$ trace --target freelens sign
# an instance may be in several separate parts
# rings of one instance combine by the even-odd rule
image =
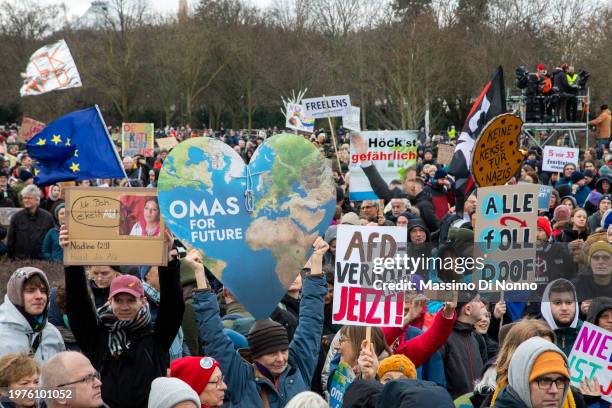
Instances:
[[[351,104],[349,95],[342,95],[340,96],[325,96],[317,98],[310,98],[302,100],[301,104],[304,108],[304,116],[308,118],[312,118],[316,119],[330,117],[335,117],[348,116],[350,113]]]

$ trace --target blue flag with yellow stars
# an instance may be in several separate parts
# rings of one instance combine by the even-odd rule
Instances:
[[[122,164],[108,133],[98,107],[94,107],[69,113],[48,124],[42,131],[29,140],[26,146],[29,155],[37,162],[34,166],[36,184],[47,185],[62,181],[74,181],[87,179],[108,178],[125,178]]]

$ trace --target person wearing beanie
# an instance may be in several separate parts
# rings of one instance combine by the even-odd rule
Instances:
[[[301,298],[299,322],[293,339],[290,343],[284,326],[270,320],[260,320],[255,323],[247,336],[252,363],[246,362],[235,349],[233,343],[223,332],[223,326],[216,297],[210,290],[204,272],[203,263],[195,269],[197,288],[193,294],[193,306],[199,326],[200,334],[208,355],[218,361],[228,387],[227,394],[232,405],[243,407],[259,407],[280,408],[285,406],[293,397],[301,392],[310,390],[311,382],[318,358],[323,326],[324,298],[327,291],[327,283],[323,275],[322,263],[324,254],[330,247],[320,236],[313,244],[314,250],[311,259],[311,274],[304,279]]]
[[[32,267],[22,267],[15,271],[8,280],[4,301],[0,306],[0,355],[19,352],[32,353],[38,362],[46,361],[56,354],[65,350],[65,345],[59,330],[47,320],[50,287],[46,275],[39,269]]]
[[[612,175],[612,169],[607,165],[603,165],[599,168],[598,173],[601,176],[608,175]]]
[[[552,227],[550,222],[547,217],[541,216],[537,216],[537,233],[536,238],[537,242],[541,244],[550,240],[552,233]]]
[[[60,203],[55,208],[53,213],[55,224],[54,228],[50,229],[45,236],[42,246],[42,255],[43,259],[53,262],[63,262],[63,249],[59,242],[59,234],[60,228],[65,222],[65,213],[66,211],[64,203]]]
[[[609,228],[612,223],[612,208],[606,211],[602,216],[601,223],[601,227],[602,227],[604,231],[608,231]]]
[[[566,225],[570,222],[572,209],[568,206],[564,205],[560,205],[555,208],[553,215],[553,229],[552,236],[555,240],[562,232]]]
[[[410,359],[403,355],[399,354],[395,354],[384,359],[379,363],[379,367],[377,371],[377,375],[380,382],[383,384],[393,380],[404,379],[416,379],[417,375],[415,366]]]
[[[188,384],[198,396],[202,408],[207,408],[220,407],[223,405],[225,393],[227,386],[224,380],[223,375],[218,362],[214,359],[210,357],[182,357],[171,362],[170,369],[170,376],[181,380]]]
[[[359,217],[356,213],[352,212],[348,212],[350,213],[347,213],[342,216],[340,224],[355,225],[360,225],[360,222]]]
[[[38,187],[34,185],[27,185],[20,191],[20,195],[23,201],[23,209],[15,213],[10,220],[9,230],[7,240],[7,252],[10,259],[42,259],[42,243],[48,230],[54,227],[53,217],[50,213],[39,207],[40,199],[40,191]]]
[[[612,195],[607,194],[603,194],[597,193],[599,196],[595,206],[596,211],[591,214],[588,218],[588,224],[591,231],[596,231],[601,226],[601,222],[605,213],[612,207]],[[597,192],[592,192],[591,195],[595,194]]]
[[[147,408],[172,408],[180,406],[182,408],[199,408],[201,405],[200,399],[196,393],[189,385],[177,378],[160,377],[152,381]]]
[[[328,227],[324,235],[324,240],[329,246],[329,250],[324,254],[323,261],[323,267],[328,265],[335,266],[336,248],[337,230],[337,226],[331,225],[333,226]]]
[[[561,408],[568,397],[570,389],[570,378],[567,358],[563,352],[551,342],[539,337],[532,337],[518,346],[511,359],[508,371],[508,385],[501,390],[494,403],[493,408]]]
[[[579,309],[577,299],[576,290],[574,284],[565,279],[556,279],[547,285],[542,296],[541,309],[542,318],[554,332],[556,336],[556,345],[568,356],[582,326],[583,321],[579,319]]]
[[[169,366],[169,350],[179,330],[183,317],[184,305],[180,281],[180,264],[175,255],[170,252],[167,266],[159,266],[160,303],[155,324],[152,323],[150,308],[145,296],[143,284],[138,277],[131,275],[118,275],[111,281],[108,302],[96,311],[87,289],[88,285],[84,266],[68,266],[64,267],[66,300],[66,308],[70,327],[83,354],[89,358],[95,369],[99,371],[102,382],[102,398],[112,408],[146,407],[152,381],[156,378],[165,375]],[[60,232],[60,242],[64,246],[68,244],[68,230],[64,228]]]
[[[591,191],[590,187],[588,186],[588,182],[583,172],[578,171],[574,171],[571,176],[572,190],[572,194],[575,199],[579,207],[584,207],[585,203]]]
[[[575,282],[578,295],[578,300],[581,301],[581,311],[585,316],[588,312],[588,307],[594,297],[609,296],[612,292],[612,247],[611,243],[599,241],[591,244],[588,254],[588,269],[583,273],[579,274]]]

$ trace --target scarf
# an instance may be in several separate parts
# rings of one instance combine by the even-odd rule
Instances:
[[[113,313],[108,303],[98,310],[98,316],[100,323],[109,331],[108,342],[108,346],[111,353],[114,357],[120,356],[125,350],[129,349],[131,342],[130,337],[144,333],[151,323],[151,317],[148,304],[145,304],[138,312],[136,316],[133,320],[125,321],[118,320]]]
[[[159,222],[156,228],[151,235],[147,234],[146,224],[147,223],[143,220],[139,222],[142,232],[142,236],[158,236],[160,232],[160,229]]]

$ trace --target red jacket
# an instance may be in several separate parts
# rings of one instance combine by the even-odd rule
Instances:
[[[436,315],[430,328],[422,334],[407,341],[405,339],[405,334],[408,328],[390,327],[382,328],[387,344],[391,345],[401,336],[399,344],[394,353],[397,354],[402,354],[407,357],[414,363],[415,367],[418,367],[427,361],[446,341],[453,329],[457,316],[456,311],[452,318],[448,319],[443,314],[443,310],[440,310]]]

